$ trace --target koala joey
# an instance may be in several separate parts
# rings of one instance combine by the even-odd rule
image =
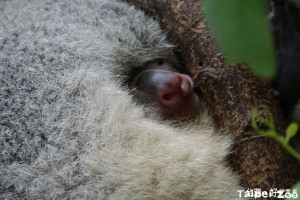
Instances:
[[[0,199],[113,199],[117,200],[128,199],[132,200],[153,199],[236,199],[240,188],[238,176],[232,170],[228,164],[227,157],[231,143],[231,138],[215,129],[207,108],[200,109],[200,100],[193,88],[193,82],[189,76],[181,72],[173,52],[173,45],[166,40],[164,32],[153,19],[134,7],[116,0],[13,0],[0,2],[0,186]],[[157,118],[145,115],[147,111],[159,113]],[[180,120],[179,124],[171,124],[171,120]],[[148,106],[153,107],[152,111],[144,108]],[[129,86],[123,86],[127,80]]]

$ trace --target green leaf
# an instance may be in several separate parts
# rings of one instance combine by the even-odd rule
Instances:
[[[294,123],[292,123],[287,127],[286,132],[286,142],[288,142],[291,138],[295,136],[299,128],[298,124],[293,122]]]
[[[296,185],[295,184],[291,190],[292,198],[289,199],[299,199],[300,191],[300,183],[299,181]],[[293,193],[294,190],[296,193]]]
[[[215,36],[218,44],[229,62],[238,62],[243,61],[249,64],[254,73],[264,78],[271,78],[275,75],[276,71],[275,54],[271,35],[268,22],[266,17],[267,13],[266,5],[266,1],[262,0],[204,0],[204,8],[208,24]]]

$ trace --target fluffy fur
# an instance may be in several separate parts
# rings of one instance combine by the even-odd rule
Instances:
[[[205,110],[195,121],[175,126],[168,122],[162,122],[158,119],[145,116],[145,110],[135,103],[123,83],[129,70],[147,61],[158,58],[175,59],[172,52],[172,45],[167,42],[163,33],[158,24],[138,10],[126,4],[109,0],[14,0],[0,2],[0,161],[0,199],[108,199],[117,200],[128,199],[132,200],[153,199],[234,199],[238,197],[238,178],[226,164],[226,159],[231,140],[215,131],[210,118]]]

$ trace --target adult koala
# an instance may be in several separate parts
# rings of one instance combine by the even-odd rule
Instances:
[[[0,171],[0,199],[140,199],[234,199],[238,197],[238,178],[227,165],[226,158],[231,141],[228,137],[217,133],[205,108],[195,120],[177,125],[145,113],[146,109],[134,101],[124,83],[127,78],[128,71],[149,61],[160,58],[176,62],[172,50],[172,45],[165,40],[165,35],[156,22],[135,8],[117,1],[105,0],[14,0],[0,2]]]

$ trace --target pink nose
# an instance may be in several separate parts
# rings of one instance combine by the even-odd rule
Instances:
[[[159,99],[161,103],[164,107],[173,108],[177,108],[183,104],[184,100],[185,97],[191,94],[193,87],[191,79],[187,76],[182,74],[177,74],[173,76],[173,77],[169,79],[160,92],[160,95]]]

